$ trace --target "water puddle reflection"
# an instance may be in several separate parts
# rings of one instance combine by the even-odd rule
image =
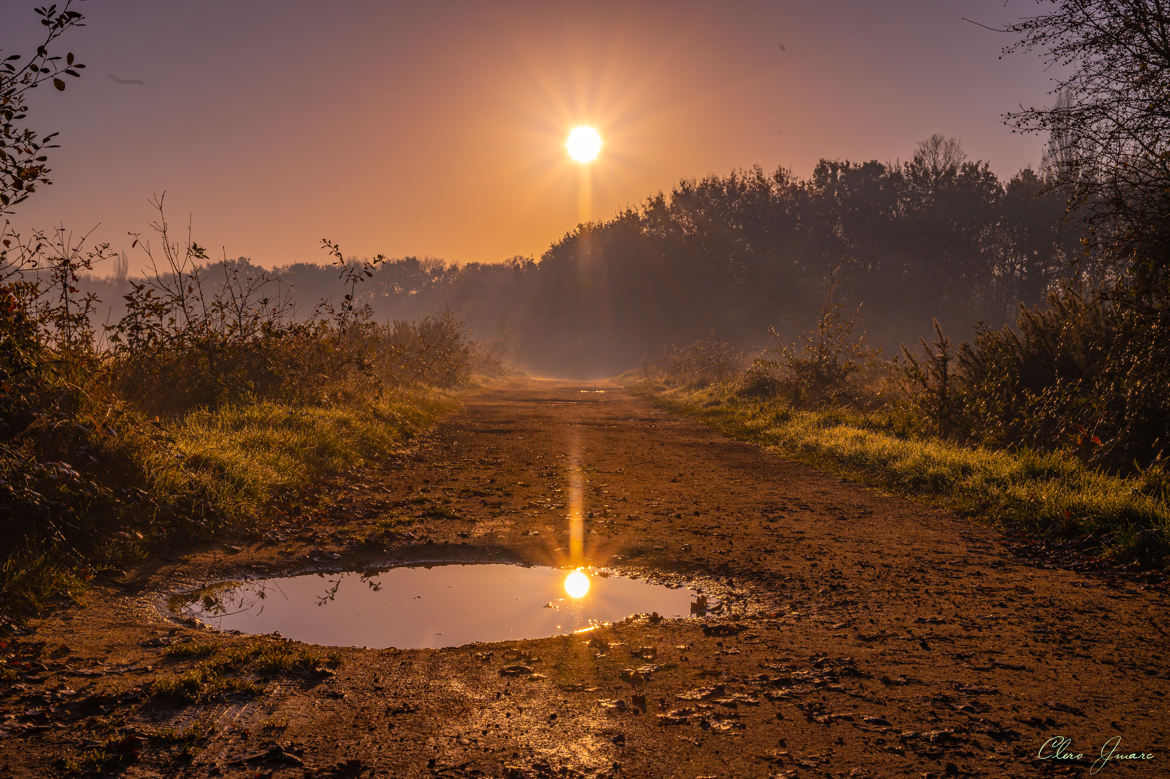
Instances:
[[[316,573],[213,585],[173,600],[172,609],[191,615],[213,628],[259,634],[278,632],[282,636],[314,644],[376,648],[439,648],[473,643],[535,638],[581,631],[637,613],[657,613],[665,618],[689,615],[700,594],[687,588],[672,588],[601,571],[498,564],[443,564],[427,566],[403,566],[375,572]]]

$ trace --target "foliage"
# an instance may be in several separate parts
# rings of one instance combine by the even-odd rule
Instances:
[[[838,267],[842,297],[865,304],[871,344],[891,347],[923,331],[936,316],[948,327],[967,327],[980,320],[998,324],[1007,320],[1019,302],[1038,303],[1081,253],[1077,223],[1061,223],[1063,197],[1046,191],[1036,174],[1026,171],[1006,182],[998,179],[984,162],[968,160],[955,140],[937,137],[925,141],[906,164],[822,160],[806,181],[781,170],[769,175],[758,169],[686,182],[602,223],[583,225],[552,246],[531,271],[530,296],[522,307],[525,357],[539,365],[626,367],[664,343],[691,343],[713,329],[731,342],[753,348],[770,325],[791,334],[790,323],[816,320],[822,279]]]
[[[28,305],[33,306],[42,346],[75,359],[94,356],[94,339],[93,316],[100,301],[92,290],[82,290],[84,274],[92,272],[95,266],[109,257],[107,244],[88,245],[89,234],[76,236],[62,226],[51,231],[35,230],[28,239],[7,231],[6,262],[14,278],[20,277]]]
[[[1093,222],[1092,249],[1122,269],[1133,271],[1141,287],[1157,289],[1170,280],[1170,110],[1170,16],[1161,0],[1045,0],[1044,11],[1009,27],[1019,40],[1004,51],[1036,51],[1066,74],[1057,79],[1057,103],[1051,107],[1024,109],[1008,117],[1014,125],[1025,130],[1048,133],[1055,142],[1058,180],[1067,187],[1075,203],[1087,204]]]
[[[733,384],[736,396],[744,399],[761,400],[771,399],[779,396],[785,391],[786,385],[776,375],[772,361],[756,358],[748,368]]]
[[[345,261],[337,244],[325,242],[346,292],[339,305],[323,299],[305,319],[295,319],[291,302],[271,277],[240,262],[227,260],[207,265],[207,253],[187,235],[185,242],[172,240],[161,197],[154,202],[159,216],[152,226],[160,242],[157,248],[139,236],[135,242],[146,254],[152,272],[143,280],[131,282],[122,317],[111,327],[110,377],[118,392],[152,414],[180,414],[197,407],[215,407],[253,397],[305,403],[376,396],[387,387],[423,384],[453,388],[469,376],[470,350],[460,324],[450,315],[384,325],[373,323],[370,305],[357,301],[358,284],[372,276],[381,258],[359,263]]]
[[[728,342],[717,338],[713,333],[706,338],[696,341],[686,346],[673,346],[664,350],[657,359],[643,358],[643,375],[675,386],[698,387],[731,380],[742,370],[746,359],[741,350]]]
[[[780,372],[789,398],[796,405],[823,405],[850,401],[854,380],[861,371],[876,358],[877,352],[867,345],[864,333],[854,336],[860,305],[850,311],[838,297],[839,267],[826,280],[825,298],[818,314],[815,326],[792,342],[787,342],[775,328],[771,329],[772,336],[780,343],[771,349],[777,359],[761,361],[757,368],[770,367]]]
[[[924,414],[926,420],[933,425],[934,432],[947,436],[953,428],[957,407],[953,383],[953,365],[955,357],[949,337],[945,336],[939,323],[936,319],[933,323],[936,337],[932,343],[928,343],[925,338],[920,338],[922,356],[915,355],[905,344],[901,346],[902,370],[906,382],[905,391]]]
[[[169,240],[159,200],[162,266],[146,279],[131,284],[124,316],[110,328],[112,346],[100,349],[91,321],[94,300],[79,290],[80,276],[105,254],[62,230],[24,240],[7,232],[6,281],[0,287],[0,533],[8,542],[0,561],[0,607],[11,614],[28,614],[47,598],[66,596],[101,569],[140,557],[153,547],[253,524],[277,501],[288,505],[317,480],[393,450],[447,408],[433,387],[453,387],[469,378],[471,351],[459,323],[449,316],[378,326],[352,297],[338,310],[323,302],[305,321],[292,319],[289,307],[266,295],[267,279],[254,277],[230,262],[201,266],[207,255],[190,239],[181,244]],[[213,290],[204,281],[210,273],[222,274]],[[162,412],[167,421],[146,419]]]
[[[42,184],[49,184],[46,151],[54,147],[55,132],[42,136],[24,124],[27,119],[27,97],[31,90],[50,80],[58,91],[66,89],[65,76],[76,78],[84,67],[71,52],[63,56],[51,54],[51,46],[71,28],[84,26],[83,14],[73,9],[73,0],[67,0],[60,9],[56,4],[34,9],[46,29],[44,38],[31,56],[26,57],[18,53],[6,55],[0,48],[0,218],[11,212],[12,208],[26,199]]]
[[[375,353],[382,356],[383,362],[378,368],[380,375],[391,377],[392,382],[399,385],[425,385],[448,388],[460,385],[469,380],[471,372],[472,348],[466,341],[462,324],[448,311],[438,316],[428,315],[415,322],[398,320],[376,331],[380,346]]]
[[[331,296],[345,317],[367,307],[375,320],[416,320],[450,311],[479,342],[496,342],[524,366],[555,375],[601,375],[636,367],[644,353],[657,354],[664,345],[693,343],[712,333],[750,352],[765,346],[768,327],[775,326],[790,341],[816,319],[823,299],[823,279],[838,267],[840,298],[864,305],[868,343],[890,351],[917,339],[937,317],[948,332],[959,332],[982,320],[995,327],[1012,319],[1018,303],[1038,304],[1057,283],[1085,268],[1078,222],[1062,222],[1064,196],[1048,190],[1044,178],[1028,169],[1006,180],[996,177],[985,162],[968,159],[955,139],[938,137],[924,141],[905,164],[823,160],[807,178],[755,169],[684,182],[604,221],[579,226],[551,246],[537,262],[516,257],[504,263],[451,264],[414,257],[378,260],[368,268],[328,246],[333,266],[299,263],[265,273],[242,258],[231,261],[241,274],[270,280],[263,294],[309,312],[321,296]],[[112,279],[88,284],[113,306],[108,321],[120,319],[123,287]],[[344,267],[363,277],[347,310],[348,283],[340,274]],[[207,295],[223,282],[215,269],[202,277]]]
[[[1170,312],[1163,306],[1142,303],[1133,290],[1123,286],[1107,291],[1071,287],[1050,296],[1046,307],[1022,308],[1014,325],[996,330],[983,328],[954,354],[939,330],[939,342],[921,360],[906,352],[908,374],[915,398],[938,431],[1000,447],[1027,447],[1070,452],[1088,463],[1116,471],[1141,470],[1161,461],[1170,451],[1170,341],[1164,336],[1170,326]]]

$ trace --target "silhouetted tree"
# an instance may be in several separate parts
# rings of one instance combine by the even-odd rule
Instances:
[[[901,341],[914,341],[937,317],[950,332],[963,333],[979,320],[994,326],[1011,320],[1019,303],[1036,305],[1070,269],[1069,259],[1078,252],[1077,225],[1062,223],[1063,198],[1047,189],[1035,172],[1024,170],[1005,184],[983,162],[968,160],[958,141],[937,136],[922,143],[910,161],[903,164],[822,160],[807,180],[782,169],[769,175],[759,168],[685,181],[603,221],[580,225],[552,245],[541,258],[453,266],[434,259],[409,257],[380,263],[363,286],[360,302],[379,320],[416,319],[451,311],[481,340],[500,340],[503,332],[520,361],[540,370],[560,374],[609,374],[636,365],[645,353],[656,354],[665,346],[712,338],[752,350],[767,347],[771,328],[790,341],[816,324],[823,279],[839,267],[840,300],[863,306],[871,343],[893,351]],[[295,296],[302,316],[322,296],[340,306],[346,292],[333,270],[301,262],[272,272],[275,283]],[[104,299],[119,299],[112,289],[101,294]]]
[[[73,0],[67,0],[60,9],[55,5],[34,9],[46,31],[43,39],[30,57],[17,54],[6,55],[0,48],[0,217],[10,212],[13,207],[24,200],[42,183],[48,183],[47,149],[54,148],[55,133],[41,135],[23,124],[27,117],[27,98],[29,91],[50,80],[58,91],[67,88],[63,76],[77,77],[84,66],[76,61],[74,54],[68,53],[63,57],[50,52],[51,45],[70,28],[83,26],[83,15],[72,8]]]
[[[951,179],[958,174],[959,168],[967,160],[967,154],[962,149],[958,139],[943,136],[936,133],[918,144],[913,157],[912,165],[922,170],[926,177],[938,181]]]
[[[1069,72],[1058,81],[1058,99],[1053,107],[1029,108],[1010,115],[1008,120],[1021,129],[1048,133],[1059,145],[1061,168],[1074,186],[1074,203],[1087,205],[1095,227],[1093,249],[1134,271],[1139,285],[1150,290],[1165,283],[1170,275],[1170,10],[1162,0],[1046,0],[1044,13],[1022,20],[1010,28],[1020,39],[1004,51],[1038,50],[1050,64]]]

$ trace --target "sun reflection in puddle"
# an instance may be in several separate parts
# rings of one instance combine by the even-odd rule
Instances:
[[[589,578],[582,570],[578,569],[569,573],[565,578],[564,587],[566,593],[570,598],[577,599],[583,598],[588,592],[590,588],[590,582]]]
[[[474,643],[534,638],[579,632],[635,614],[656,612],[664,618],[687,617],[700,593],[582,567],[569,571],[557,568],[503,564],[443,564],[428,566],[402,566],[375,572],[316,573],[213,585],[180,597],[171,606],[214,628],[254,634],[277,633],[285,637],[321,645],[379,648],[436,648]]]

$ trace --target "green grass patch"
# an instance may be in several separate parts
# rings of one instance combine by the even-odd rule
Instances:
[[[148,686],[148,697],[155,702],[188,704],[222,700],[235,696],[255,696],[262,693],[268,680],[275,677],[332,672],[340,666],[342,659],[338,651],[321,652],[299,645],[263,638],[255,638],[241,642],[216,642],[197,640],[175,644],[167,648],[165,656],[177,660],[199,660],[194,667],[157,678]]]
[[[260,640],[255,640],[247,643],[225,647],[215,654],[210,661],[211,666],[217,669],[232,671],[248,671],[267,676],[307,672],[322,668],[333,670],[341,664],[341,655],[338,651],[320,652],[303,647],[282,642],[277,643]]]
[[[1170,554],[1170,508],[1163,493],[1150,489],[1142,478],[1123,478],[1102,473],[1065,454],[999,450],[966,446],[910,433],[896,413],[793,409],[784,400],[750,400],[737,397],[728,386],[714,385],[700,389],[670,389],[643,384],[637,390],[667,410],[694,417],[732,437],[760,444],[777,453],[903,494],[925,498],[1009,530],[1064,539],[1079,539],[1105,556],[1150,566],[1164,566]]]
[[[153,702],[187,704],[220,701],[236,696],[254,697],[262,693],[265,687],[263,683],[226,674],[209,667],[201,666],[176,674],[172,674],[160,677],[151,682],[148,689],[148,696]]]
[[[301,493],[325,475],[337,474],[392,452],[417,436],[456,405],[448,393],[420,390],[411,392],[401,391],[375,402],[360,405],[300,406],[264,401],[190,413],[173,427],[174,449],[181,461],[176,465],[164,464],[156,470],[158,490],[189,490],[196,484],[209,494],[222,515],[246,519],[255,518],[274,500]]]
[[[205,658],[210,656],[215,653],[216,648],[213,643],[206,641],[185,641],[180,643],[170,645],[165,649],[164,654],[166,657],[176,659],[186,659]]]
[[[292,508],[325,479],[353,471],[401,449],[459,404],[451,391],[420,387],[390,390],[369,401],[306,405],[260,400],[195,411],[170,420],[150,422],[124,407],[103,427],[96,423],[86,429],[115,466],[96,477],[76,477],[77,487],[62,479],[44,477],[45,487],[11,463],[0,463],[0,482],[10,470],[12,484],[29,484],[26,493],[36,496],[51,488],[62,493],[42,502],[65,515],[62,521],[26,522],[14,528],[11,544],[0,557],[0,623],[32,614],[52,602],[76,599],[88,578],[135,563],[153,551],[262,527],[275,508]]]

